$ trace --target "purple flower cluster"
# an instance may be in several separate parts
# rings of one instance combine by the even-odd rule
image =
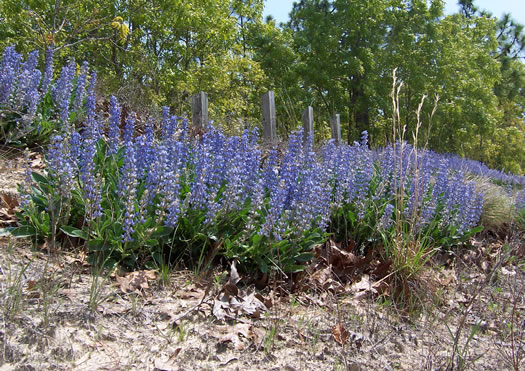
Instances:
[[[154,134],[153,125],[153,121],[150,119],[148,119],[145,125],[145,133],[135,139],[135,145],[137,148],[137,171],[140,177],[144,176],[148,171],[148,170],[155,159]]]
[[[96,74],[92,73],[90,80],[90,85],[88,95],[86,102],[86,112],[87,116],[84,123],[81,140],[81,147],[79,159],[80,177],[81,187],[82,193],[85,199],[86,217],[87,220],[94,220],[102,214],[101,203],[102,200],[100,179],[96,173],[96,168],[94,158],[97,152],[97,142],[100,136],[96,117],[95,106],[96,97],[94,87],[96,83]]]
[[[210,210],[209,219],[213,217],[212,213],[218,209],[214,205],[215,199],[225,177],[225,168],[226,162],[232,154],[230,153],[225,141],[226,137],[216,129],[212,128],[204,134],[202,140],[196,143],[191,153],[191,166],[195,169],[194,180],[191,186],[191,193],[190,206],[199,209]]]
[[[75,184],[76,172],[74,159],[71,157],[71,153],[68,149],[68,141],[63,136],[57,135],[51,138],[48,154],[48,159],[47,157],[49,172],[50,170],[57,181],[55,189],[59,192],[59,196],[64,199],[68,199],[71,198],[71,192],[73,189]]]
[[[84,62],[77,78],[76,73],[77,64],[72,60],[63,67],[57,80],[53,82],[53,48],[49,48],[46,53],[45,69],[43,75],[37,67],[39,54],[37,50],[29,53],[27,60],[23,60],[22,55],[16,52],[14,47],[5,47],[0,64],[0,113],[15,116],[8,119],[18,124],[14,130],[17,136],[25,135],[36,128],[39,132],[41,126],[33,124],[39,116],[38,111],[41,106],[42,98],[50,91],[61,125],[59,130],[63,136],[70,136],[72,131],[69,122],[70,110],[80,114],[87,96],[88,101],[85,109],[95,108],[94,102],[89,102],[90,95],[94,98],[94,84],[90,84],[88,91],[86,87],[89,81],[94,80],[94,72],[89,78],[88,63]],[[90,116],[90,112],[86,112],[86,116]],[[50,116],[44,119],[50,120]],[[43,110],[48,114],[48,110]]]
[[[328,143],[322,151],[324,166],[327,170],[327,175],[330,179],[330,183],[332,187],[333,200],[332,209],[353,203],[359,206],[360,211],[359,216],[362,217],[367,207],[369,185],[374,172],[374,156],[372,151],[368,148],[367,141],[367,135],[364,131],[361,142],[356,142],[351,146],[341,145],[337,145],[333,142]]]
[[[7,47],[4,51],[0,65],[0,108],[16,112],[23,115],[22,120],[25,126],[29,125],[32,121],[36,113],[37,108],[40,101],[40,94],[39,89],[41,77],[41,72],[37,69],[38,57],[38,51],[31,52],[26,61],[22,63],[22,56],[15,51],[14,47]]]
[[[324,167],[321,160],[313,150],[312,137],[307,137],[305,142],[303,132],[301,130],[292,134],[289,139],[288,148],[279,167],[275,162],[275,153],[271,152],[263,172],[263,179],[267,179],[265,185],[269,198],[265,220],[261,230],[263,234],[279,241],[288,230],[298,235],[304,231],[313,227],[326,228],[329,217],[331,197],[330,189],[329,168]]]
[[[420,230],[426,226],[436,217],[440,218],[441,227],[445,228],[449,225],[454,226],[460,235],[478,224],[481,216],[483,204],[483,195],[475,190],[475,183],[466,181],[465,172],[459,167],[454,165],[455,159],[428,150],[416,149],[405,143],[397,143],[393,146],[389,146],[378,151],[375,156],[380,165],[379,175],[383,184],[389,184],[390,189],[381,196],[387,199],[392,198],[396,195],[404,195],[398,201],[397,207],[403,206],[403,216],[414,223],[415,230]],[[439,211],[441,215],[435,215]]]
[[[261,183],[258,181],[259,175],[261,151],[257,147],[258,133],[245,130],[241,138],[235,137],[229,138],[228,142],[229,150],[232,156],[229,160],[228,169],[226,174],[227,184],[226,188],[220,202],[221,208],[228,212],[234,210],[239,210],[248,199],[253,195],[260,193],[259,187]]]
[[[50,47],[46,50],[45,72],[44,70],[44,72],[42,84],[42,89],[43,95],[47,93],[51,83],[53,76],[53,64],[54,48]]]
[[[119,196],[123,201],[124,205],[123,226],[124,232],[122,236],[122,242],[128,242],[133,241],[132,235],[134,231],[134,226],[137,220],[135,207],[136,189],[138,184],[137,179],[135,148],[131,142],[126,142],[124,161],[119,186]]]
[[[75,96],[73,104],[73,111],[78,113],[82,106],[86,97],[87,91],[86,93],[86,88],[88,77],[89,69],[87,61],[84,61],[79,75],[77,78],[75,92]]]
[[[326,229],[334,212],[349,207],[353,209],[359,223],[370,221],[364,217],[378,213],[377,227],[387,231],[399,215],[420,231],[436,220],[444,230],[451,226],[461,235],[479,223],[484,196],[476,191],[475,184],[467,181],[463,172],[452,166],[450,158],[430,151],[418,150],[405,143],[398,143],[373,152],[368,146],[366,133],[352,145],[338,145],[332,140],[315,152],[312,137],[304,138],[301,130],[290,135],[287,149],[280,151],[273,149],[264,154],[258,144],[258,132],[246,130],[241,136],[226,136],[221,130],[211,127],[201,135],[193,137],[188,135],[187,121],[171,115],[164,108],[160,135],[155,135],[153,121],[147,120],[144,135],[137,136],[135,132],[136,115],[132,112],[126,117],[122,140],[120,136],[121,110],[116,97],[111,97],[108,130],[99,126],[106,122],[98,120],[95,110],[95,88],[96,76],[91,74],[85,102],[86,116],[81,136],[74,132],[53,139],[49,155],[50,167],[65,183],[65,173],[79,171],[79,187],[85,201],[86,219],[92,220],[102,215],[103,211],[102,194],[108,175],[96,165],[98,142],[107,132],[107,157],[114,157],[121,168],[114,176],[118,184],[103,197],[118,197],[122,228],[121,243],[135,240],[138,225],[152,219],[169,227],[177,227],[181,219],[191,212],[200,216],[208,227],[246,211],[245,227],[247,235],[256,233],[277,241],[290,235],[298,237],[304,232],[316,228]],[[65,161],[71,168],[58,166]]]
[[[0,104],[10,107],[12,103],[10,101],[12,94],[16,87],[16,82],[22,58],[20,54],[16,52],[14,46],[9,46],[4,49],[0,66]]]
[[[67,133],[68,129],[69,113],[71,96],[73,91],[73,84],[75,76],[76,68],[76,64],[74,60],[72,60],[61,70],[60,76],[55,85],[52,89],[52,93],[54,101],[59,111],[60,118],[64,126],[63,128]]]
[[[451,168],[457,170],[471,173],[477,175],[493,179],[501,183],[506,184],[525,186],[525,176],[518,175],[495,169],[491,169],[485,164],[474,160],[462,158],[455,154],[439,154],[435,153],[436,156],[443,157],[447,159]]]
[[[393,222],[393,215],[395,208],[395,207],[390,203],[386,205],[384,212],[382,216],[379,224],[380,228],[386,230],[390,228]]]

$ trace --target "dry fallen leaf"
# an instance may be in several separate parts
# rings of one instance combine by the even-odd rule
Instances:
[[[176,358],[182,349],[181,347],[178,347],[167,360],[160,359],[156,359],[155,362],[155,369],[164,371],[179,370],[180,368],[178,362],[175,362]]]
[[[230,275],[227,283],[224,285],[223,290],[228,296],[234,296],[238,295],[238,289],[236,285],[240,281],[240,277],[238,273],[236,268],[236,264],[235,259],[232,263],[231,268]]]
[[[152,270],[147,271],[140,271],[132,272],[123,277],[117,275],[116,278],[117,282],[116,285],[120,287],[121,291],[127,294],[128,293],[132,292],[142,296],[144,290],[150,288],[149,281],[155,280],[157,276],[156,271]]]
[[[508,270],[504,267],[502,267],[501,270],[502,274],[509,276],[514,276],[516,275],[516,271],[512,270]]]
[[[343,346],[347,343],[348,340],[350,335],[341,322],[339,321],[336,326],[335,325],[332,329],[332,334],[334,338],[337,342]]]
[[[28,281],[27,282],[27,290],[30,291],[34,290],[38,282],[34,280],[30,280]]]
[[[13,194],[2,192],[0,195],[0,205],[6,207],[11,211],[17,207],[19,206],[19,202],[15,195]]]
[[[204,290],[195,287],[191,287],[176,296],[179,298],[185,300],[195,301],[196,300],[201,300],[204,294]]]
[[[247,296],[241,304],[240,309],[243,312],[255,318],[260,318],[261,314],[267,311],[267,309],[265,305],[262,301],[257,298],[255,293],[251,293],[248,297]]]
[[[240,281],[240,277],[237,271],[236,266],[236,262],[235,259],[232,263],[229,280],[228,282],[231,283],[235,285]]]
[[[264,331],[250,324],[240,323],[233,326],[220,326],[216,328],[218,332],[222,334],[219,338],[219,342],[223,343],[226,342],[231,342],[236,350],[241,350],[245,349],[246,345],[246,340],[257,346],[261,344],[264,337]]]
[[[130,304],[126,305],[121,305],[109,303],[105,303],[98,306],[97,310],[105,315],[121,315],[128,312],[132,309]]]
[[[212,311],[215,317],[220,320],[233,319],[240,315],[244,314],[254,318],[260,318],[260,316],[268,310],[266,305],[264,303],[266,301],[260,294],[253,293],[243,297],[243,295],[231,296],[227,293],[223,292],[214,301],[213,309]]]
[[[226,295],[222,294],[218,298],[214,300],[213,310],[212,311],[214,316],[219,320],[225,320],[227,316],[230,319],[230,315],[228,310],[230,306],[229,299]]]
[[[375,294],[377,291],[373,284],[371,283],[368,275],[363,275],[360,281],[353,283],[350,287],[350,292],[355,293],[355,297],[360,297],[370,292]]]
[[[441,275],[440,276],[440,284],[443,286],[447,286],[452,282],[455,280],[454,271],[450,270],[447,271],[443,271]]]
[[[40,169],[44,168],[44,165],[42,161],[41,155],[37,153],[31,153],[30,156],[35,158],[30,162],[30,167],[33,168],[40,168]]]

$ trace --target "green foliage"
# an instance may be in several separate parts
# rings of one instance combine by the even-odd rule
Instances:
[[[52,102],[51,94],[44,94],[34,118],[29,121],[24,117],[24,112],[16,112],[0,107],[0,144],[15,147],[23,148],[27,146],[33,146],[47,143],[52,133],[57,127],[58,120],[56,112],[53,111],[54,106]]]
[[[313,247],[327,240],[328,234],[324,233],[318,229],[308,229],[298,236],[292,230],[285,234],[283,239],[279,241],[273,241],[267,237],[256,233],[247,238],[243,238],[243,236],[233,236],[234,240],[228,239],[225,242],[225,256],[229,258],[236,258],[245,266],[257,268],[260,272],[265,273],[275,270],[285,273],[294,273],[302,271],[305,269],[304,263],[310,262],[313,257]]]
[[[520,226],[521,230],[525,230],[525,209],[524,209],[519,212],[518,211],[518,215],[516,219],[519,226]]]
[[[253,48],[248,39],[251,30],[262,22],[263,0],[196,1],[168,0],[137,3],[120,2],[107,0],[78,2],[73,0],[54,2],[43,0],[33,0],[28,2],[18,1],[1,2],[0,15],[5,21],[0,24],[0,48],[14,44],[19,52],[28,52],[36,48],[43,53],[50,45],[56,49],[57,65],[62,65],[70,58],[89,61],[103,79],[101,85],[105,92],[114,94],[138,111],[152,111],[152,104],[169,106],[180,114],[191,111],[188,97],[200,91],[209,92],[211,116],[217,121],[236,122],[236,129],[245,127],[242,120],[257,116],[259,112],[259,97],[265,90],[266,78],[259,64],[253,60]]]
[[[18,238],[29,237],[36,243],[44,243],[53,248],[66,245],[66,241],[71,238],[84,241],[89,253],[89,261],[101,269],[119,264],[129,268],[144,267],[151,268],[166,267],[180,262],[200,270],[206,268],[217,255],[239,260],[245,270],[252,271],[256,268],[262,272],[279,271],[285,274],[299,272],[305,268],[305,263],[311,260],[313,246],[326,240],[328,235],[317,229],[307,229],[301,236],[289,229],[278,242],[270,239],[258,233],[264,220],[264,214],[251,229],[251,235],[246,234],[251,206],[248,201],[242,209],[218,214],[212,223],[207,223],[207,209],[189,209],[179,218],[176,228],[164,225],[164,214],[158,194],[145,208],[143,221],[134,226],[133,240],[123,241],[126,203],[118,194],[119,184],[124,165],[125,147],[110,157],[106,154],[108,147],[102,138],[97,145],[97,152],[94,158],[95,174],[99,174],[102,187],[101,214],[96,218],[89,220],[86,209],[89,201],[80,189],[81,178],[75,179],[77,185],[68,198],[61,193],[61,178],[48,169],[44,175],[33,172],[28,189],[19,189],[26,199],[19,215],[19,226],[8,231]],[[147,179],[141,179],[137,187],[137,196],[134,207],[138,213],[138,202],[143,202]],[[187,196],[190,187],[183,182],[181,188],[182,200]],[[189,168],[188,179],[193,176]],[[220,199],[222,190],[215,196]]]
[[[57,240],[57,234],[62,227],[67,225],[70,221],[72,216],[77,216],[79,213],[70,213],[70,208],[69,201],[62,196],[60,192],[60,184],[51,176],[45,176],[32,171],[30,178],[26,182],[27,190],[20,186],[19,191],[24,195],[25,199],[21,206],[21,212],[17,213],[19,226],[10,230],[11,234],[16,237],[30,237],[34,244],[47,242],[49,248],[54,248]]]
[[[525,77],[522,59],[525,46],[523,27],[506,14],[498,19],[481,10],[471,1],[462,2],[462,12],[444,17],[442,0],[379,0],[369,1],[307,0],[295,3],[288,24],[278,27],[272,19],[262,20],[263,0],[161,1],[135,3],[112,1],[65,1],[33,0],[1,2],[0,10],[0,48],[13,44],[24,54],[37,47],[42,58],[47,47],[54,46],[59,67],[72,56],[78,61],[87,60],[102,76],[101,86],[104,92],[114,94],[136,110],[150,112],[160,105],[167,105],[181,116],[191,110],[189,97],[200,91],[208,92],[210,100],[210,118],[222,124],[227,132],[234,133],[260,120],[260,96],[268,90],[275,90],[279,134],[285,136],[296,127],[305,106],[314,105],[318,138],[325,139],[330,115],[340,112],[344,135],[352,143],[364,129],[368,130],[373,145],[387,144],[392,130],[390,98],[391,72],[395,67],[405,85],[400,98],[400,114],[406,124],[409,140],[416,126],[415,111],[423,95],[428,95],[431,102],[439,96],[439,105],[433,120],[422,127],[422,138],[433,150],[453,152],[486,162],[494,167],[520,173],[525,170],[524,130],[523,121]],[[434,108],[433,103],[423,106],[422,115],[429,116]]]
[[[298,62],[295,68],[309,94],[305,101],[315,107],[316,115],[326,122],[332,113],[341,113],[341,121],[349,124],[346,133],[350,141],[355,140],[363,129],[369,130],[372,144],[381,145],[388,143],[392,130],[390,91],[392,81],[386,78],[395,67],[406,88],[401,91],[399,113],[406,125],[407,137],[410,141],[417,125],[415,113],[422,96],[427,95],[432,101],[439,98],[437,112],[433,114],[434,104],[425,104],[421,113],[423,117],[434,116],[421,127],[420,139],[432,149],[442,152],[455,152],[474,159],[488,162],[492,166],[521,173],[525,167],[523,139],[523,63],[518,60],[523,47],[522,27],[507,18],[498,20],[471,9],[462,14],[443,17],[443,1],[408,0],[404,1],[343,1],[309,0],[295,4],[288,27],[291,31]]]
[[[303,106],[315,105],[317,132],[325,133],[329,115],[340,112],[347,138],[353,141],[362,130],[368,129],[373,146],[389,143],[393,131],[440,151],[452,151],[517,172],[525,170],[524,127],[523,121],[525,73],[519,58],[523,43],[511,41],[520,39],[521,29],[505,19],[499,21],[466,7],[464,13],[443,17],[443,2],[376,0],[372,1],[306,0],[294,5],[289,24],[279,29],[272,20],[261,22],[262,0],[196,1],[157,1],[138,4],[110,1],[87,1],[80,5],[73,1],[54,2],[33,0],[28,2],[14,1],[0,4],[0,46],[15,44],[21,52],[55,46],[59,66],[71,57],[88,60],[100,73],[103,90],[115,92],[136,110],[149,111],[164,103],[180,114],[190,111],[189,96],[202,90],[210,94],[211,118],[225,122],[225,131],[232,133],[251,125],[247,120],[259,117],[259,96],[269,88],[277,90],[280,134],[286,134],[296,126]],[[135,226],[133,241],[123,241],[126,201],[116,196],[125,161],[124,149],[109,157],[105,141],[98,142],[94,173],[101,185],[101,216],[91,219],[85,213],[90,200],[77,189],[69,195],[60,194],[60,177],[52,173],[34,174],[25,195],[28,199],[19,215],[20,225],[10,233],[52,246],[72,238],[85,241],[93,261],[110,265],[161,267],[181,259],[202,269],[218,255],[238,260],[251,269],[292,273],[304,269],[302,262],[310,260],[312,246],[328,238],[319,230],[305,227],[301,235],[289,226],[278,241],[263,235],[261,229],[266,217],[264,207],[252,221],[250,201],[234,212],[227,211],[214,216],[214,223],[206,223],[206,210],[192,209],[182,214],[176,228],[165,226],[159,197],[144,207],[145,218]],[[364,248],[381,246],[385,259],[392,259],[397,270],[407,270],[406,278],[418,271],[438,246],[448,247],[462,242],[478,229],[459,232],[438,214],[424,229],[417,229],[416,215],[404,215],[409,192],[403,188],[390,198],[373,198],[379,186],[388,181],[376,175],[367,191],[365,204],[348,203],[333,211],[330,228],[340,242],[352,240]],[[31,131],[15,137],[11,134],[22,114],[14,112],[2,113],[2,133],[12,144],[23,145],[45,141],[58,125],[57,112],[50,93],[46,92]],[[397,90],[398,105],[392,109],[390,72],[396,68],[405,88]],[[137,213],[147,185],[141,178],[131,207]],[[186,199],[192,174],[190,168],[181,182],[180,200]],[[380,225],[388,204],[394,206],[392,226]],[[420,103],[426,94],[441,102],[437,105]],[[82,120],[83,111],[68,117],[73,124]],[[488,202],[485,207],[501,212],[500,204]],[[404,128],[396,127],[396,118],[403,118]],[[220,198],[224,189],[218,189],[216,197]],[[430,119],[421,124],[420,115]]]

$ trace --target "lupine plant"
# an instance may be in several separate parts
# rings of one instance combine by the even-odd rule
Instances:
[[[38,51],[31,52],[24,62],[22,55],[16,52],[15,47],[9,46],[4,49],[0,63],[0,145],[23,146],[37,144],[46,144],[56,131],[60,131],[64,134],[71,131],[68,127],[77,121],[82,120],[85,113],[84,103],[87,93],[87,85],[89,77],[89,69],[85,61],[77,74],[77,63],[72,60],[65,65],[55,80],[53,74],[53,49],[49,48],[46,53],[44,70],[43,74],[38,67],[39,57]]]
[[[78,76],[71,62],[62,71],[57,81],[49,80],[50,73],[47,69],[41,86],[49,86],[49,97],[60,124],[54,130],[46,156],[47,167],[44,174],[33,173],[21,188],[23,203],[19,216],[20,226],[12,230],[13,234],[52,244],[74,238],[84,241],[94,262],[139,266],[160,267],[178,260],[201,269],[219,255],[238,260],[245,269],[257,269],[262,272],[277,271],[286,274],[303,270],[306,262],[313,258],[312,247],[332,235],[344,244],[353,243],[360,254],[371,248],[383,249],[387,259],[400,252],[390,248],[397,235],[416,236],[426,246],[444,246],[460,242],[476,231],[484,198],[467,179],[463,168],[450,165],[454,160],[447,156],[415,148],[402,141],[374,151],[368,147],[368,133],[363,132],[361,140],[351,145],[328,143],[315,150],[312,140],[299,131],[290,135],[287,149],[261,150],[257,130],[247,130],[240,136],[227,136],[220,130],[211,126],[201,133],[192,133],[185,118],[172,116],[165,107],[160,124],[150,119],[142,123],[145,133],[139,136],[135,128],[139,120],[131,111],[125,118],[115,96],[110,98],[108,120],[96,112],[95,73],[88,74],[88,65],[83,65]],[[19,68],[21,58],[11,49],[5,59],[12,70]],[[15,93],[5,90],[4,96],[13,97]]]
[[[94,94],[91,89],[86,101],[86,120],[80,134],[53,137],[46,158],[48,165],[45,175],[33,174],[32,190],[25,196],[30,200],[23,207],[21,218],[24,228],[12,231],[46,240],[60,232],[64,235],[84,239],[93,255],[113,264],[119,262],[130,266],[145,265],[160,266],[172,255],[200,265],[210,262],[216,254],[238,259],[248,267],[255,267],[262,271],[277,270],[287,273],[304,269],[303,263],[312,258],[311,247],[326,238],[328,231],[341,240],[353,239],[359,246],[370,247],[381,240],[382,233],[391,230],[396,206],[395,194],[402,181],[407,201],[402,212],[408,216],[416,209],[422,212],[416,226],[436,242],[443,243],[443,238],[466,237],[479,219],[482,198],[463,178],[461,173],[447,170],[446,159],[433,154],[419,160],[409,155],[408,145],[374,151],[368,149],[366,132],[360,142],[351,146],[328,143],[315,152],[311,139],[304,141],[300,131],[290,136],[288,148],[280,154],[275,149],[264,155],[259,147],[257,131],[245,131],[241,137],[229,137],[212,127],[200,136],[191,136],[186,120],[175,117],[165,118],[159,136],[154,135],[153,122],[149,121],[144,135],[134,136],[135,115],[128,114],[122,138],[118,129],[121,113],[115,98],[111,98],[108,138],[102,135],[94,108]],[[400,177],[392,169],[396,156],[405,156],[407,164]],[[415,170],[424,173],[425,181],[415,185],[412,181]],[[51,221],[35,219],[35,215],[46,216],[51,211]],[[414,199],[416,193],[424,196]]]

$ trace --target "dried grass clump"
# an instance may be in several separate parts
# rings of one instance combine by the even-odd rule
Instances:
[[[492,231],[498,233],[505,231],[514,222],[516,215],[513,199],[502,186],[493,183],[490,179],[483,177],[474,177],[473,179],[476,183],[476,188],[484,194],[484,204],[481,219],[481,223],[484,227],[486,231]]]

